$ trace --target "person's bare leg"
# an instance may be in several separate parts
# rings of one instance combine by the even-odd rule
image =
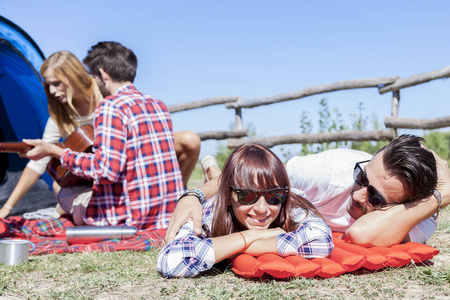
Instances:
[[[175,148],[178,161],[180,165],[183,181],[184,186],[187,186],[190,177],[194,169],[198,159],[200,153],[201,141],[198,135],[191,131],[183,131],[179,132],[174,132],[174,138]]]
[[[59,203],[56,206],[55,213],[54,211],[53,216],[54,218],[58,218],[62,215],[67,214],[67,212],[62,209]]]
[[[54,192],[57,197],[58,195],[58,194],[61,188],[59,185],[56,181],[53,181],[52,187]]]
[[[53,215],[54,218],[58,218],[62,215],[68,213],[64,211],[59,204],[58,202],[55,208],[55,211]],[[58,194],[61,188],[59,184],[55,181],[53,181],[52,187],[56,197],[58,197]]]

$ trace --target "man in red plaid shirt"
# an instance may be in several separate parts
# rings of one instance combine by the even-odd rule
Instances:
[[[143,229],[153,230],[166,228],[175,206],[175,202],[183,190],[182,178],[174,147],[172,124],[168,109],[163,102],[141,93],[132,84],[136,73],[137,59],[133,52],[116,42],[100,42],[89,50],[88,55],[83,61],[95,78],[104,97],[95,111],[95,133],[93,153],[81,153],[46,143],[41,140],[24,140],[29,144],[35,147],[26,154],[27,158],[36,159],[49,155],[60,160],[62,165],[78,176],[93,180],[92,190],[78,187],[70,188],[60,193],[58,201],[63,211],[72,214],[75,224],[103,226],[108,225],[128,225]]]

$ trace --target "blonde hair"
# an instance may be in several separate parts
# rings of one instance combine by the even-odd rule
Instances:
[[[94,111],[101,97],[94,79],[88,73],[82,64],[75,55],[68,51],[60,51],[54,53],[44,61],[40,70],[42,77],[47,70],[51,70],[56,78],[62,82],[66,86],[67,102],[63,103],[56,100],[49,90],[49,85],[44,83],[44,86],[48,101],[48,108],[50,116],[56,121],[61,135],[65,137],[69,136],[79,125],[75,118],[79,113],[75,108],[73,104],[73,96],[75,92],[83,98],[83,100],[90,103],[90,112]]]

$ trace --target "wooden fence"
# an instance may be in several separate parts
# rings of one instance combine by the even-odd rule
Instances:
[[[344,141],[374,141],[393,140],[397,134],[397,129],[405,128],[412,129],[436,129],[450,126],[450,116],[430,119],[418,119],[398,118],[400,95],[401,89],[425,83],[433,80],[450,77],[450,66],[440,69],[404,78],[394,77],[387,77],[351,80],[343,81],[311,87],[297,91],[285,93],[267,97],[242,100],[240,96],[222,97],[216,97],[203,100],[169,106],[170,113],[196,109],[213,105],[224,105],[229,109],[235,109],[235,130],[227,131],[213,131],[198,133],[202,141],[210,139],[220,140],[228,139],[227,144],[229,148],[234,148],[245,142],[258,142],[269,147],[286,144],[335,142]],[[380,94],[392,92],[392,101],[391,116],[385,117],[384,124],[389,129],[369,131],[345,131],[328,133],[308,134],[295,134],[256,139],[242,139],[248,135],[248,131],[243,129],[242,122],[242,108],[250,108],[303,98],[314,95],[349,89],[359,89],[361,88],[377,88]]]

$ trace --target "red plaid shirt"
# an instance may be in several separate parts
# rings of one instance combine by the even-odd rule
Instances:
[[[93,178],[93,194],[85,213],[84,220],[86,224],[99,226],[124,224],[142,229],[148,229],[152,230],[166,228],[175,206],[175,201],[181,194],[183,189],[182,178],[174,147],[172,124],[168,110],[163,102],[140,93],[133,85],[126,85],[119,89],[116,94],[105,98],[100,103],[95,113],[95,138],[93,148],[93,153],[81,153],[65,149],[60,162],[75,174],[87,178]]]

